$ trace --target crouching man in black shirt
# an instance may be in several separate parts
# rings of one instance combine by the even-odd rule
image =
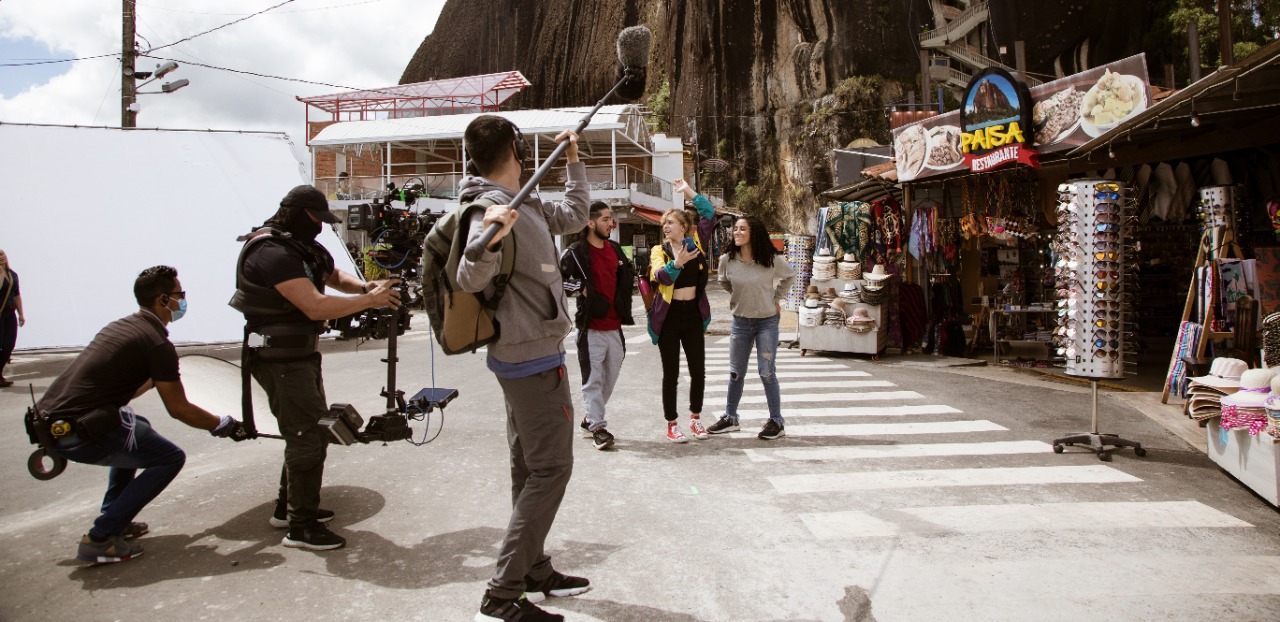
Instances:
[[[147,524],[132,521],[145,505],[155,499],[179,473],[185,463],[185,452],[153,430],[149,421],[126,405],[155,386],[170,416],[190,426],[211,431],[212,435],[241,441],[247,437],[239,421],[227,416],[219,417],[189,402],[180,378],[178,356],[165,327],[185,315],[187,302],[174,267],[158,266],[143,271],[135,281],[134,292],[140,311],[107,325],[52,384],[37,406],[49,420],[69,422],[71,428],[59,427],[53,432],[57,439],[54,450],[70,461],[110,467],[108,485],[99,516],[78,546],[77,559],[93,563],[123,562],[142,554],[142,547],[131,540],[148,532]]]

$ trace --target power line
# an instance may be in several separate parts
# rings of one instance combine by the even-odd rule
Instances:
[[[0,67],[12,67],[31,66],[88,60],[119,56],[121,54],[117,52],[90,56],[62,59],[52,59],[35,61],[18,63],[1,63]]]
[[[282,91],[241,76],[241,79],[249,83],[274,92],[286,95],[293,95]],[[205,62],[203,59],[185,50],[175,47],[172,49],[178,53],[185,55],[200,62]],[[158,38],[162,35],[148,23],[143,20],[139,16],[139,21],[148,29],[152,31]]]
[[[345,8],[350,7],[383,2],[384,0],[364,0],[366,1],[312,8],[298,9],[287,11],[277,11],[278,14],[296,13]],[[211,12],[193,11],[179,9],[175,9],[148,4],[139,6],[145,6],[149,9],[178,13],[200,15],[225,16],[243,16],[249,14],[243,13]]]
[[[189,65],[233,73],[300,83],[310,84],[349,90],[362,90],[355,87],[288,77],[260,73],[223,67],[202,63],[189,61],[184,59],[175,59],[150,55],[151,54],[140,54],[139,56],[162,61],[168,61],[181,62]]]
[[[196,38],[239,23],[295,1],[296,0],[285,0],[285,1],[241,18],[202,32],[186,37],[182,39],[147,50],[148,53],[174,46],[178,44],[186,42]]]

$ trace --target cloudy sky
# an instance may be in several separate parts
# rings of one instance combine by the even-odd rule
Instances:
[[[256,17],[153,53],[180,62],[181,68],[161,81],[187,78],[192,84],[174,93],[139,96],[138,127],[288,131],[298,146],[303,145],[305,109],[294,97],[324,94],[355,88],[394,86],[418,45],[433,30],[444,0],[294,0]],[[119,126],[120,120],[120,60],[121,30],[121,0],[4,0],[0,2],[0,122]],[[140,49],[157,48],[277,5],[285,0],[136,0],[137,30]],[[336,85],[329,86],[254,76],[195,66],[191,62],[236,70]],[[71,57],[85,60],[28,66],[10,65]],[[137,70],[153,70],[159,59],[139,59]],[[159,90],[154,82],[141,90]]]

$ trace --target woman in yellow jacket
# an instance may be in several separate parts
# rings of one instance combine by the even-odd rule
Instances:
[[[664,417],[667,423],[666,436],[671,442],[682,443],[688,440],[678,427],[677,391],[680,372],[679,353],[684,350],[690,378],[689,408],[691,433],[698,440],[708,438],[708,434],[700,419],[703,403],[705,379],[705,332],[710,322],[710,307],[706,292],[710,264],[706,256],[714,225],[714,208],[705,197],[696,193],[682,178],[674,181],[674,190],[692,201],[698,215],[696,221],[688,211],[676,208],[665,213],[661,219],[664,242],[651,250],[648,279],[653,283],[657,293],[648,314],[650,337],[660,350],[663,371],[662,388]]]

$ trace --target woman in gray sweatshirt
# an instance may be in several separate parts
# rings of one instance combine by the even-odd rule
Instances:
[[[780,405],[780,391],[775,365],[779,336],[780,305],[794,279],[795,271],[785,260],[779,257],[762,222],[754,216],[743,216],[734,223],[728,251],[720,257],[718,271],[720,284],[730,293],[730,309],[733,317],[730,340],[730,375],[725,414],[707,430],[711,435],[740,430],[737,408],[744,389],[747,360],[754,345],[756,351],[758,372],[764,387],[770,417],[757,437],[763,440],[772,440],[785,435]]]

